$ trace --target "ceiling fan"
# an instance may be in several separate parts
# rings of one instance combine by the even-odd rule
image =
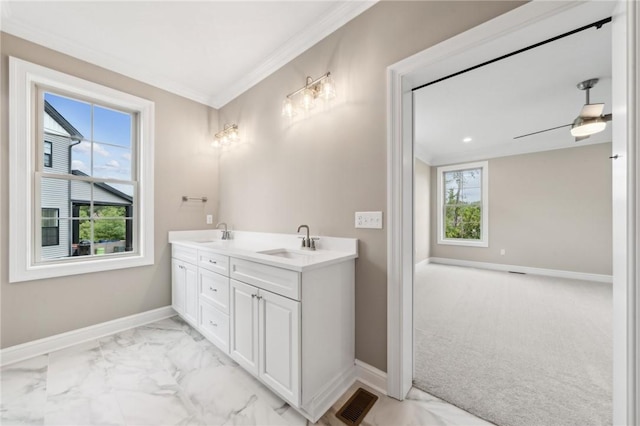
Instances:
[[[581,82],[577,84],[577,88],[586,92],[586,103],[582,108],[579,115],[572,123],[514,137],[514,139],[517,139],[561,128],[571,126],[571,135],[575,137],[576,142],[587,138],[591,135],[603,131],[606,127],[606,123],[612,120],[612,114],[603,114],[604,107],[604,103],[590,103],[590,89],[596,85],[599,79],[593,78]]]

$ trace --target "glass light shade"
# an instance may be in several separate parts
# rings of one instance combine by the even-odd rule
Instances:
[[[295,114],[295,109],[293,105],[293,103],[291,99],[287,97],[283,102],[282,111],[282,115],[290,118],[294,116]]]
[[[319,96],[326,100],[329,100],[335,98],[336,94],[335,86],[331,77],[328,77],[322,82],[320,91]]]
[[[577,137],[582,137],[587,136],[603,131],[606,127],[606,122],[600,117],[588,118],[578,117],[574,122],[570,131],[572,136]]]
[[[231,128],[228,133],[228,137],[230,141],[234,142],[238,140],[239,138],[238,132],[237,128]]]
[[[302,97],[300,102],[300,106],[305,110],[309,110],[313,108],[315,104],[315,94],[313,90],[309,88],[306,88],[302,93]]]
[[[215,139],[211,144],[212,147],[214,148],[218,148],[220,147],[220,143],[218,139]]]

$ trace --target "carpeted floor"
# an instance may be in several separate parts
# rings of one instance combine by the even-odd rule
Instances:
[[[416,267],[414,291],[414,318],[415,386],[484,419],[502,426],[583,426],[612,424],[612,284],[526,275],[434,264],[421,264]]]

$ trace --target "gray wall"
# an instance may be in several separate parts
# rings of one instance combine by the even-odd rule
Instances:
[[[1,32],[1,102],[0,201],[0,234],[1,348],[169,305],[171,301],[170,284],[170,252],[167,237],[168,230],[205,229],[205,213],[217,214],[218,176],[216,156],[210,146],[211,136],[218,128],[217,111],[210,108],[145,84],[6,34]],[[8,55],[10,55],[155,101],[155,262],[153,266],[19,283],[8,283],[8,151]],[[181,203],[182,194],[209,197],[209,203]]]
[[[356,357],[386,372],[387,229],[382,230],[354,229],[354,211],[386,211],[386,69],[389,65],[438,43],[522,4],[514,2],[448,2],[425,1],[421,2],[380,2],[311,48],[220,110],[220,124],[235,122],[240,126],[244,143],[234,149],[223,152],[220,158],[220,218],[236,229],[293,233],[299,224],[309,224],[312,234],[358,238],[360,255],[356,263]],[[290,123],[279,114],[284,95],[304,85],[306,75],[316,77],[329,70],[336,83],[338,95],[331,110],[314,112],[310,117]]]
[[[431,200],[431,167],[417,158],[415,158],[414,165],[414,247],[415,253],[414,262],[418,263],[430,257],[431,217],[431,212],[430,208]]]
[[[485,262],[608,275],[612,275],[612,208],[611,147],[611,143],[606,143],[537,153],[489,159],[489,248],[438,245],[435,238],[431,241],[431,256]],[[437,235],[436,211],[437,203],[432,196],[432,235]],[[436,193],[436,179],[437,167],[432,167],[432,194]],[[506,255],[500,255],[500,249],[506,249]]]

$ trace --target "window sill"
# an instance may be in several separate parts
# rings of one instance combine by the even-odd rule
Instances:
[[[80,262],[54,263],[34,265],[23,268],[12,268],[9,282],[20,282],[74,275],[91,273],[153,265],[154,263],[153,255],[133,255],[131,256],[121,256],[110,258],[104,258],[92,260],[84,260]]]
[[[461,240],[454,240],[442,239],[438,239],[437,244],[442,245],[464,246],[471,247],[489,247],[488,241],[483,241]]]

